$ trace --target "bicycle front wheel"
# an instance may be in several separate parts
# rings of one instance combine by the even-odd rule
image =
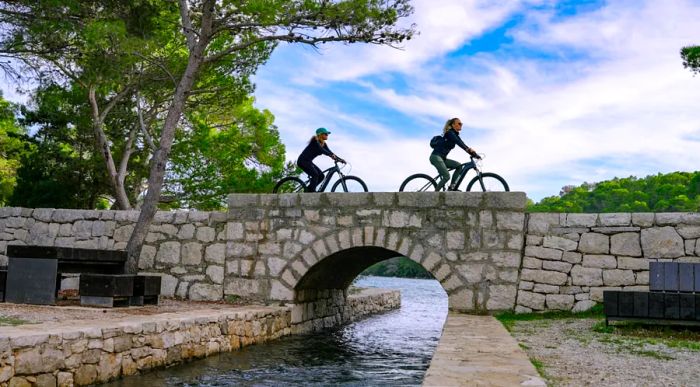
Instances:
[[[401,185],[399,189],[400,192],[418,192],[433,191],[437,191],[437,184],[433,178],[425,174],[414,174],[405,179]]]
[[[366,185],[360,178],[353,176],[346,176],[336,181],[331,190],[333,192],[368,192],[368,189]]]
[[[304,192],[306,187],[305,183],[297,177],[290,176],[282,179],[275,185],[273,189],[273,193],[287,193]]]
[[[473,188],[475,191],[494,192],[504,192],[509,191],[509,187],[506,181],[500,176],[494,173],[482,173],[480,181],[479,176],[474,177],[467,186],[467,191],[472,191]]]

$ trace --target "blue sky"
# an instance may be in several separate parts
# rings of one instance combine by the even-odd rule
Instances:
[[[365,180],[371,191],[396,191],[405,177],[418,172],[435,173],[428,160],[430,140],[450,117],[459,117],[465,124],[462,136],[466,143],[485,156],[483,169],[503,175],[514,191],[524,191],[534,201],[559,193],[561,187],[610,179],[700,169],[700,77],[681,67],[680,47],[700,44],[700,0],[412,0],[416,12],[402,24],[416,23],[419,34],[400,50],[374,45],[324,45],[318,50],[299,45],[281,45],[255,76],[257,107],[268,109],[274,114],[290,161],[295,160],[316,128],[322,126],[332,131],[329,141],[331,149],[352,163],[352,173]],[[22,101],[12,88],[0,81],[5,99]],[[467,154],[456,148],[449,158],[466,162]],[[321,156],[316,162],[323,168],[331,165],[330,159]]]
[[[512,190],[523,191],[533,200],[557,194],[563,185],[676,171],[700,170],[700,78],[681,66],[680,47],[700,43],[700,0],[568,1],[540,0],[414,0],[415,14],[403,23],[416,23],[420,35],[405,44],[402,50],[370,45],[326,45],[319,51],[303,46],[281,45],[255,76],[257,107],[272,110],[287,150],[287,158],[294,161],[316,128],[322,126],[332,131],[329,147],[352,163],[352,174],[362,177],[372,191],[396,191],[404,178],[415,172],[433,173],[428,143],[449,117],[460,117],[465,125],[462,135],[468,145],[485,154],[483,170],[499,173],[509,181]],[[467,154],[456,148],[449,157],[464,162]],[[329,158],[318,158],[319,167],[330,166]]]

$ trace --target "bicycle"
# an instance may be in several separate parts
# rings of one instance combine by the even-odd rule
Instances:
[[[324,175],[324,179],[319,186],[316,192],[323,192],[327,188],[336,172],[339,177],[330,190],[334,193],[340,187],[343,192],[368,192],[367,185],[358,177],[343,174],[342,169],[338,164],[341,162],[347,166],[346,162],[338,160],[334,160],[334,166],[323,171]],[[278,181],[273,189],[273,193],[282,193],[305,192],[306,188],[310,182],[310,177],[304,180],[296,176],[288,176]]]
[[[509,191],[509,187],[506,181],[500,176],[494,173],[486,172],[481,172],[481,161],[484,156],[480,154],[478,158],[470,155],[470,161],[462,164],[462,170],[456,182],[455,189],[457,191],[467,174],[472,169],[476,170],[477,175],[467,184],[466,191],[470,191],[474,188],[483,191]],[[437,191],[437,182],[440,177],[439,175],[432,177],[426,174],[419,173],[410,176],[404,180],[399,189],[400,192],[414,192]],[[448,184],[446,183],[442,190],[446,190]]]

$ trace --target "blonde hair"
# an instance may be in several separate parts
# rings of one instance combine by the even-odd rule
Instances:
[[[456,120],[458,120],[460,119],[456,117],[448,120],[447,121],[444,126],[443,129],[443,135],[446,133],[451,129],[453,129],[452,126]]]

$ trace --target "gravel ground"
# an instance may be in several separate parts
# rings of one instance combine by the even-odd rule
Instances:
[[[511,332],[532,359],[541,362],[545,376],[550,386],[700,386],[700,351],[695,351],[684,348],[670,347],[657,340],[623,336],[613,333],[597,333],[592,328],[600,319],[566,319],[564,320],[541,320],[516,322]]]

